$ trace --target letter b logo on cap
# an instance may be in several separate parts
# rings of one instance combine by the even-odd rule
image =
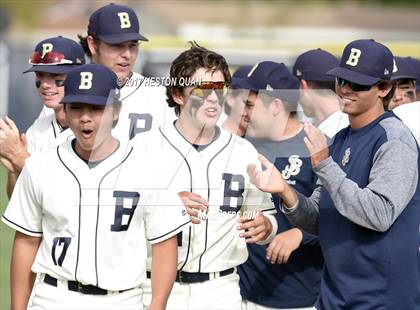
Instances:
[[[93,74],[90,72],[80,72],[81,79],[80,82],[79,89],[91,89],[92,85]]]
[[[131,27],[131,23],[129,18],[129,14],[126,12],[119,12],[118,15],[120,19],[120,26],[123,30],[125,28],[129,28]]]
[[[355,48],[351,48],[350,54],[347,61],[346,62],[347,65],[353,66],[357,66],[359,59],[361,55],[361,50]]]

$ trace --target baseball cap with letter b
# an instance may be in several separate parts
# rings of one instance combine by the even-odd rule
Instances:
[[[112,3],[98,9],[90,16],[87,34],[110,44],[117,44],[135,40],[148,41],[148,39],[139,33],[139,22],[136,13],[129,7]]]
[[[112,104],[119,96],[119,92],[116,74],[110,69],[102,65],[96,64],[88,64],[79,67],[73,70],[68,74],[64,84],[65,97],[61,101],[60,103],[81,103],[95,105],[101,105],[103,106]]]
[[[362,85],[373,85],[382,80],[390,80],[393,70],[393,54],[387,47],[371,39],[363,39],[359,40],[353,41],[346,46],[343,52],[339,67],[333,69],[328,72],[328,74]]]

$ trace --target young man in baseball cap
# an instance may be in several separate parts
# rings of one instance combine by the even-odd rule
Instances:
[[[7,191],[10,198],[10,196],[17,178],[24,165],[24,161],[32,154],[60,144],[73,134],[68,128],[65,118],[63,107],[60,102],[64,95],[64,81],[68,72],[77,67],[85,63],[85,57],[82,47],[76,42],[70,39],[60,36],[43,40],[37,44],[34,51],[29,60],[29,62],[32,66],[23,73],[31,72],[35,72],[35,84],[44,107],[50,109],[54,112],[38,118],[30,127],[25,134],[20,134],[14,122],[7,117],[0,121],[0,156],[2,161],[8,170],[8,178]]]
[[[337,57],[326,51],[319,48],[305,52],[297,57],[296,61],[293,67],[293,73],[300,81],[301,94],[299,102],[303,108],[305,115],[314,118],[316,125],[324,134],[331,138],[341,129],[348,126],[348,116],[342,112],[340,107],[338,98],[335,94],[335,78],[327,74],[328,71],[338,66],[338,62]]]
[[[230,132],[239,136],[244,137],[246,133],[247,126],[248,120],[244,112],[245,102],[248,96],[249,90],[244,90],[239,88],[236,83],[237,79],[245,79],[252,67],[253,66],[245,65],[240,67],[233,73],[232,78],[232,82],[225,98],[224,111],[227,116],[223,123],[222,128]]]
[[[328,149],[325,136],[312,125],[305,125],[306,134],[305,143],[311,155],[312,165],[321,183],[309,198],[295,191],[283,179],[280,172],[265,158],[260,159],[266,168],[264,172],[250,165],[249,170],[251,178],[256,185],[263,190],[279,194],[282,199],[284,212],[291,221],[311,233],[318,234],[325,261],[321,285],[321,290],[317,309],[416,309],[420,307],[420,263],[418,258],[420,241],[418,230],[420,225],[419,153],[418,146],[410,131],[392,112],[384,113],[384,100],[392,94],[390,80],[393,68],[393,55],[387,47],[373,40],[355,40],[345,47],[339,66],[329,72],[337,78],[336,91],[343,105],[343,112],[349,115],[350,126],[337,133],[332,144]]]
[[[128,140],[137,135],[157,127],[165,122],[165,118],[173,119],[175,115],[166,115],[165,94],[165,88],[150,82],[151,80],[132,70],[138,57],[139,42],[149,40],[139,33],[139,20],[133,9],[127,6],[110,3],[96,10],[90,17],[86,37],[79,35],[80,42],[86,53],[93,63],[101,64],[107,66],[117,74],[121,87],[121,94],[122,108],[119,121],[114,131],[115,135],[122,139]]]
[[[123,147],[111,133],[121,107],[116,75],[107,67],[95,64],[79,66],[68,74],[64,84],[66,96],[60,101],[64,106],[66,122],[76,137],[52,149],[32,155],[26,162],[3,218],[3,222],[16,230],[11,269],[12,309],[32,308],[57,309],[142,309],[142,283],[145,279],[146,253],[146,237],[152,245],[153,260],[152,269],[160,286],[153,284],[152,308],[164,309],[176,274],[177,250],[176,234],[190,222],[178,195],[149,190],[153,173],[148,167],[154,162],[147,158],[144,165],[140,164],[134,150]],[[139,182],[131,173],[133,165],[142,170],[144,183]],[[35,284],[32,304],[28,306],[28,298],[33,285],[34,274],[40,274],[40,281]],[[169,217],[172,221],[163,221],[163,217]],[[127,185],[134,182],[136,186]]]
[[[392,110],[397,107],[403,104],[410,103],[416,101],[416,78],[414,74],[414,68],[412,68],[410,62],[407,58],[395,56],[394,59],[394,67],[391,79],[395,84],[395,90],[394,94],[389,103],[385,108],[387,110]]]
[[[317,178],[312,169],[310,158],[303,141],[304,137],[303,124],[299,122],[296,113],[299,96],[299,80],[291,74],[284,64],[270,61],[265,61],[257,64],[251,69],[250,74],[247,78],[236,82],[239,87],[251,91],[246,101],[245,110],[249,120],[246,139],[252,143],[259,153],[269,158],[282,173],[283,177],[291,186],[299,191],[309,195],[315,188]],[[291,224],[283,214],[278,212],[276,218],[278,225],[277,234],[268,246],[252,244],[248,244],[249,257],[247,261],[237,269],[240,276],[241,294],[244,301],[244,309],[312,309],[319,294],[321,273],[323,265],[323,260],[318,239]],[[280,202],[278,195],[272,195],[273,201],[278,209]]]

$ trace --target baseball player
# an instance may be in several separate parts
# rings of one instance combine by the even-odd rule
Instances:
[[[26,132],[26,137],[24,134],[20,135],[15,123],[7,117],[3,120],[0,119],[0,155],[4,164],[8,170],[8,178],[7,191],[10,198],[14,185],[27,157],[31,154],[59,145],[73,135],[66,123],[63,107],[59,102],[64,96],[64,89],[63,85],[67,73],[76,67],[85,63],[84,53],[82,47],[76,42],[70,39],[60,36],[46,39],[37,44],[29,62],[32,66],[23,73],[31,72],[35,72],[35,84],[44,107],[52,109],[53,113],[37,119]]]
[[[394,66],[392,75],[391,79],[395,84],[395,90],[392,98],[389,102],[387,106],[385,106],[385,110],[392,110],[397,107],[403,104],[410,103],[416,101],[416,78],[413,71],[415,71],[411,67],[410,61],[406,58],[396,56],[394,59]]]
[[[260,158],[267,169],[263,172],[254,166],[249,167],[250,178],[260,189],[279,194],[282,199],[284,211],[289,220],[311,233],[318,234],[325,261],[321,284],[320,298],[316,305],[317,309],[420,309],[420,271],[419,250],[420,243],[419,228],[420,224],[419,149],[414,138],[408,128],[390,112],[384,113],[383,101],[390,93],[392,86],[389,80],[393,70],[393,55],[387,47],[372,40],[356,40],[345,46],[339,67],[328,72],[337,77],[336,91],[343,104],[343,112],[349,115],[350,126],[337,133],[332,144],[328,149],[325,135],[312,125],[305,125],[305,143],[311,156],[312,166],[322,184],[308,197],[296,192],[284,180],[279,172],[268,160]]]
[[[246,78],[247,74],[251,70],[252,66],[245,65],[240,67],[233,73],[232,78],[232,83],[225,98],[224,111],[227,116],[223,123],[222,128],[233,134],[235,134],[241,137],[245,136],[248,120],[244,112],[245,104],[249,91],[241,89],[236,85],[236,79]]]
[[[191,228],[185,229],[178,236],[178,274],[168,304],[168,309],[241,309],[241,300],[236,267],[247,260],[247,251],[246,242],[269,241],[277,230],[275,219],[269,215],[265,216],[261,211],[268,213],[275,212],[270,197],[258,190],[249,183],[246,171],[247,163],[258,163],[257,152],[247,141],[220,128],[216,124],[222,109],[224,90],[230,80],[230,75],[226,61],[222,56],[193,43],[191,48],[183,52],[173,61],[170,71],[171,80],[176,81],[180,79],[191,80],[191,85],[187,87],[177,84],[167,87],[168,105],[174,108],[178,116],[176,121],[149,133],[137,136],[133,141],[135,147],[141,148],[143,153],[152,154],[160,160],[161,164],[155,168],[156,174],[161,175],[159,179],[159,187],[181,192],[184,198],[191,202],[187,210],[198,221]],[[150,302],[150,290],[145,286],[144,301],[146,305]]]
[[[293,73],[300,81],[300,86],[301,92],[300,99],[300,103],[306,116],[314,118],[316,126],[326,135],[331,138],[340,130],[348,126],[349,124],[347,115],[341,111],[338,98],[335,93],[335,77],[326,74],[328,71],[338,66],[338,61],[335,56],[324,50],[317,48],[306,52],[298,56],[293,67]]]
[[[315,188],[317,178],[312,169],[310,158],[303,141],[304,137],[303,124],[299,122],[296,113],[299,96],[299,80],[291,74],[285,65],[270,61],[266,61],[255,64],[247,78],[234,81],[238,87],[251,91],[244,106],[246,117],[249,121],[246,137],[255,147],[259,153],[264,155],[281,171],[286,182],[303,194],[310,195]],[[314,236],[303,232],[288,221],[284,214],[277,212],[276,217],[279,228],[275,237],[269,246],[253,244],[248,244],[249,257],[245,263],[239,266],[238,271],[240,278],[241,294],[244,300],[243,309],[312,309],[319,294],[321,274],[323,266],[323,260],[319,240]],[[278,209],[280,204],[278,195],[273,195],[273,201]]]
[[[27,160],[2,220],[16,230],[11,267],[12,309],[26,309],[35,274],[39,274],[41,281],[36,284],[31,309],[141,309],[142,283],[145,278],[146,254],[146,238],[152,245],[152,270],[159,285],[154,282],[151,307],[163,309],[175,277],[177,258],[177,243],[175,235],[190,222],[177,193],[170,197],[169,191],[164,195],[148,188],[152,188],[148,180],[154,174],[148,167],[154,164],[152,157],[142,166],[132,148],[127,149],[120,146],[119,141],[110,134],[121,105],[118,99],[117,77],[111,70],[101,65],[92,64],[81,66],[70,72],[65,81],[65,96],[61,101],[64,105],[65,119],[76,137],[52,149],[31,155]],[[126,184],[139,178],[123,165],[132,161],[142,172],[144,183],[134,181],[139,190],[134,190]]]
[[[113,134],[121,139],[132,139],[135,135],[148,131],[152,128],[156,128],[170,119],[176,118],[173,113],[166,115],[165,94],[165,88],[137,73],[132,71],[137,58],[139,42],[149,40],[139,33],[139,23],[136,13],[130,7],[114,4],[110,4],[96,10],[90,17],[86,38],[79,35],[80,42],[91,61],[108,67],[116,73],[121,84],[121,95],[122,107],[118,123],[114,130]]]

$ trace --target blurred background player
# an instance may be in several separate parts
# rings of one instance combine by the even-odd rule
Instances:
[[[12,309],[26,309],[36,273],[41,279],[34,288],[33,303],[28,308],[61,309],[141,309],[142,283],[145,278],[146,252],[146,237],[152,245],[153,257],[152,269],[160,281],[158,286],[153,285],[152,308],[164,309],[176,272],[177,252],[176,233],[190,222],[177,193],[170,202],[179,201],[178,207],[172,204],[168,207],[159,203],[159,197],[152,196],[148,190],[128,191],[126,186],[115,189],[118,180],[130,177],[130,170],[119,169],[126,163],[134,160],[138,166],[138,158],[133,158],[132,148],[125,149],[111,133],[122,103],[118,100],[117,77],[108,67],[95,64],[81,66],[70,72],[65,81],[65,96],[61,102],[64,106],[66,122],[74,134],[75,138],[64,142],[56,148],[34,154],[26,162],[11,199],[2,219],[4,223],[16,230],[11,267]],[[143,171],[152,163],[148,162],[138,167]],[[123,219],[123,214],[130,219]],[[164,221],[165,216],[171,221]]]
[[[23,73],[31,72],[35,72],[35,86],[37,87],[38,93],[45,107],[52,109],[53,113],[42,117],[38,118],[27,131],[26,135],[20,134],[14,122],[6,116],[4,120],[0,120],[0,157],[2,162],[8,170],[8,176],[7,191],[10,198],[15,183],[18,176],[23,167],[25,160],[32,154],[58,145],[73,135],[66,122],[63,106],[60,102],[64,96],[64,81],[68,72],[76,67],[85,63],[85,56],[82,47],[76,42],[70,39],[59,36],[46,39],[37,44],[29,62],[32,66]]]
[[[335,56],[324,50],[318,48],[306,52],[298,56],[293,67],[293,73],[300,81],[301,94],[300,99],[300,103],[306,116],[313,118],[317,127],[331,138],[341,129],[348,126],[348,116],[342,112],[338,98],[335,94],[335,77],[326,74],[328,71],[338,66],[338,61]]]
[[[232,82],[225,98],[224,112],[227,116],[223,123],[222,128],[228,131],[241,137],[245,136],[248,120],[244,114],[245,102],[248,96],[249,91],[247,90],[240,89],[236,83],[236,79],[246,78],[252,66],[245,65],[240,67],[233,73],[232,78]]]
[[[258,190],[248,182],[246,167],[249,162],[258,163],[257,152],[249,142],[220,128],[216,124],[222,111],[225,91],[231,79],[227,63],[224,57],[193,42],[192,47],[182,53],[173,61],[170,71],[170,78],[178,80],[182,78],[200,82],[193,86],[176,85],[167,87],[168,105],[173,108],[178,116],[176,121],[133,140],[135,147],[143,148],[144,153],[153,154],[161,163],[155,170],[160,180],[159,187],[190,194],[191,201],[198,195],[204,200],[198,208],[194,202],[187,209],[190,214],[200,220],[190,228],[183,231],[178,240],[178,275],[168,302],[168,309],[241,309],[241,297],[239,287],[239,277],[236,272],[236,267],[245,261],[248,256],[246,242],[269,241],[277,230],[275,218],[267,213],[275,212],[270,196]],[[145,304],[150,303],[150,291],[145,287]]]
[[[394,94],[387,107],[385,108],[388,110],[392,110],[400,105],[410,103],[416,101],[416,78],[414,74],[414,69],[409,62],[408,58],[395,56],[394,59],[394,68],[392,74],[391,80],[395,82],[395,89]]]
[[[174,119],[176,115],[172,113],[166,117],[165,90],[164,86],[151,85],[150,80],[138,73],[132,71],[137,59],[140,41],[148,41],[148,39],[139,33],[139,22],[136,14],[132,8],[122,5],[110,4],[97,9],[90,17],[86,37],[79,35],[80,42],[86,53],[93,63],[105,65],[116,73],[120,82],[122,107],[118,123],[113,133],[121,139],[131,139],[137,134],[148,131],[165,123],[165,118]]]
[[[309,154],[303,142],[304,137],[303,124],[299,122],[296,113],[299,96],[299,80],[291,74],[285,65],[269,61],[265,61],[255,65],[251,73],[245,80],[233,81],[239,88],[250,90],[245,109],[249,123],[246,137],[256,148],[258,152],[270,160],[282,174],[287,183],[306,195],[310,195],[315,188],[317,178],[312,168]],[[312,309],[319,294],[321,274],[323,266],[323,259],[318,239],[314,236],[303,232],[294,225],[290,223],[280,209],[279,195],[271,196],[278,210],[276,217],[278,224],[277,234],[268,246],[253,244],[248,244],[249,257],[247,261],[238,268],[240,278],[241,294],[244,300],[244,309]]]

